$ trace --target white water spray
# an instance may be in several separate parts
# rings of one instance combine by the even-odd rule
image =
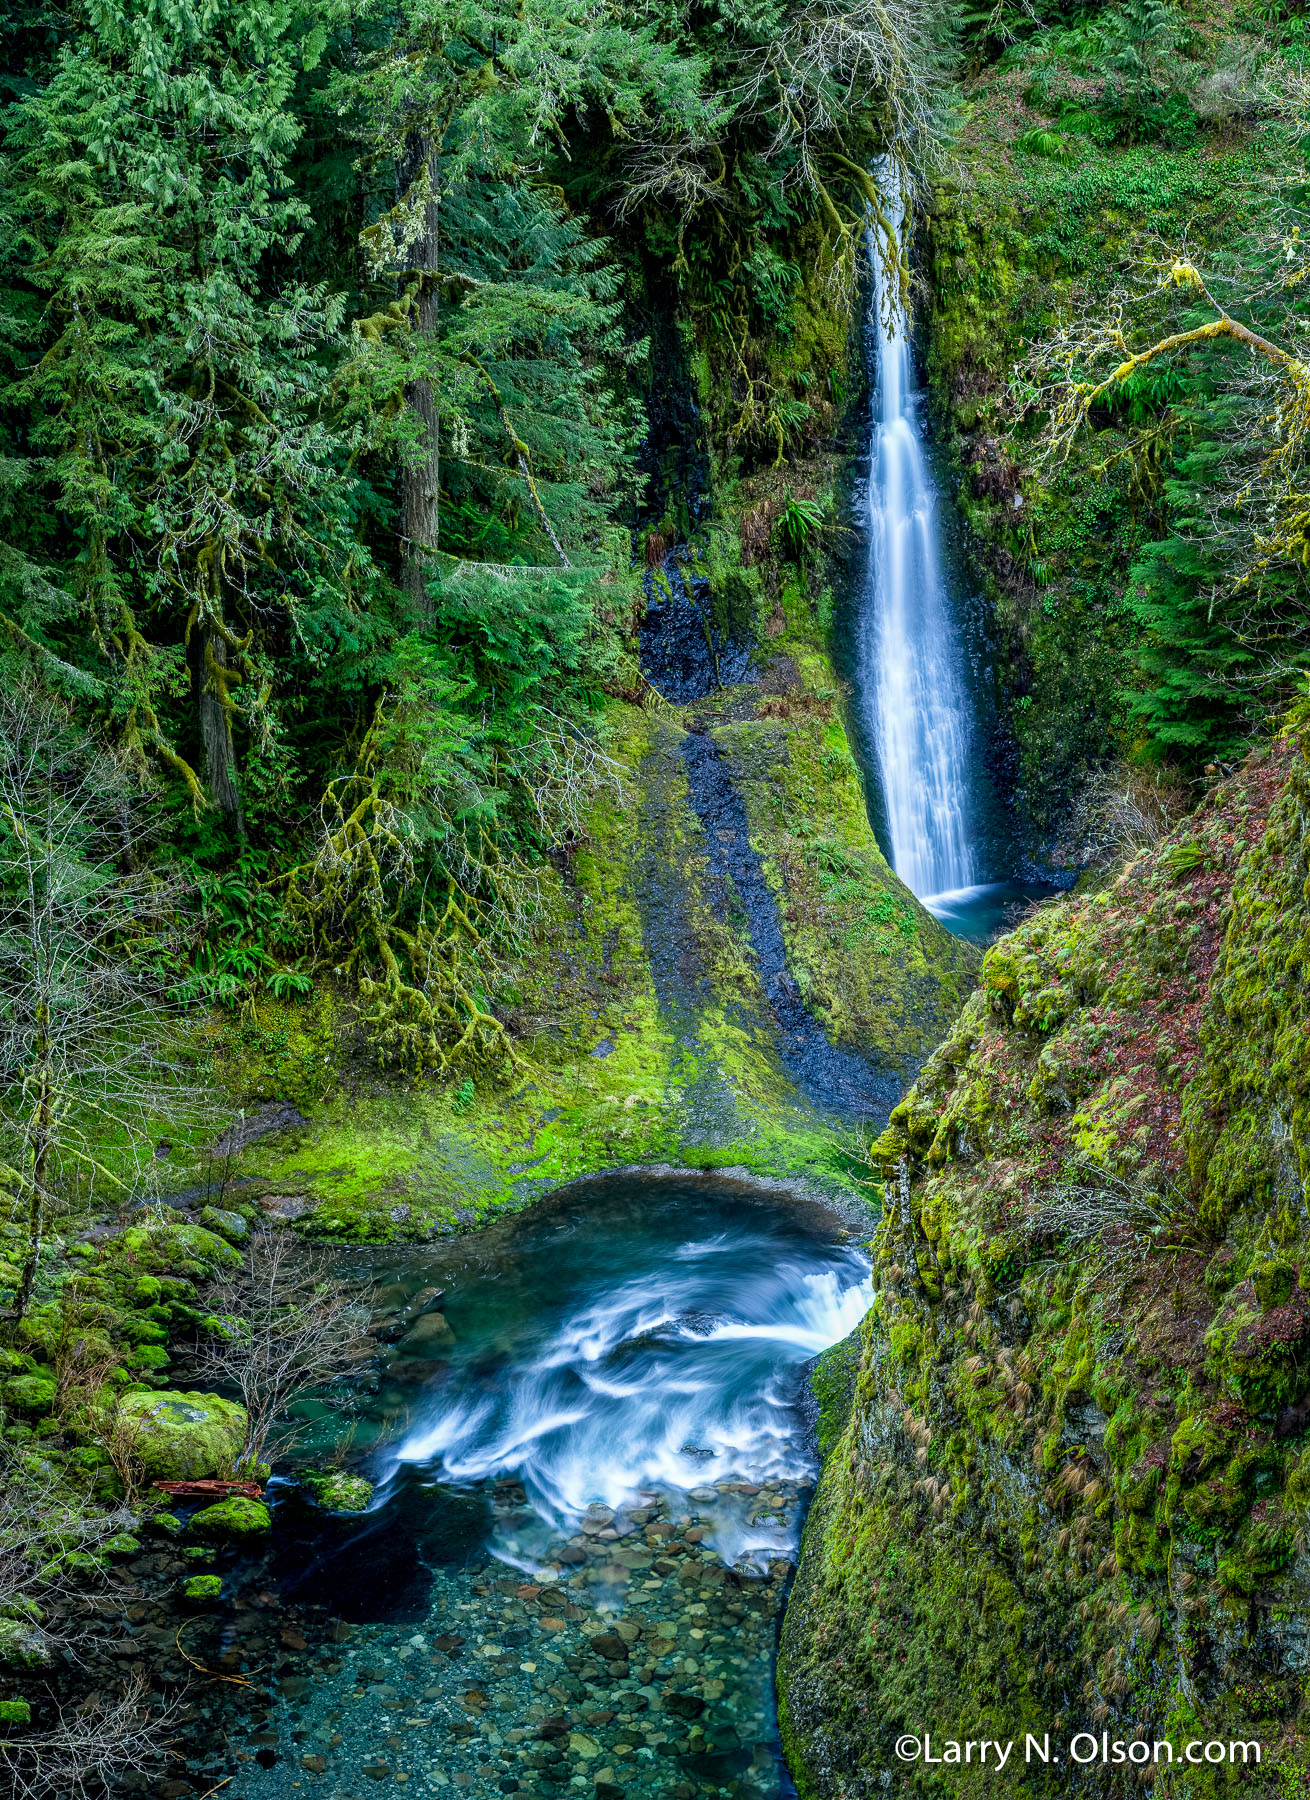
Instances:
[[[870,561],[864,590],[861,653],[865,663],[862,682],[880,769],[895,871],[918,897],[940,896],[972,886],[978,878],[969,827],[969,704],[962,673],[962,652],[942,577],[933,485],[921,443],[917,415],[920,402],[899,283],[889,281],[881,246],[871,229],[868,244],[874,273],[871,323],[876,334],[878,405],[869,487]],[[895,182],[884,173],[887,214],[899,239],[904,208]]]
[[[569,1309],[511,1354],[490,1384],[451,1383],[435,1390],[426,1416],[398,1449],[398,1461],[424,1465],[446,1483],[475,1484],[512,1474],[521,1478],[539,1528],[529,1521],[495,1543],[494,1554],[520,1566],[533,1566],[559,1533],[575,1530],[589,1504],[635,1505],[644,1491],[684,1495],[709,1483],[807,1480],[811,1463],[794,1414],[800,1367],[853,1330],[873,1300],[867,1260],[853,1249],[836,1253],[836,1266],[818,1270],[788,1258],[770,1265],[766,1251],[737,1230],[675,1248],[667,1267],[618,1281]],[[786,1549],[786,1535],[772,1525],[749,1531],[742,1520],[724,1513],[705,1538],[730,1559],[775,1556]]]

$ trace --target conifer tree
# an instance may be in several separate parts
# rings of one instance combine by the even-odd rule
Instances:
[[[8,396],[28,409],[62,526],[62,580],[79,601],[79,629],[69,653],[108,679],[126,741],[143,759],[152,752],[240,830],[242,807],[233,727],[275,758],[284,663],[321,659],[349,613],[367,602],[373,572],[355,531],[361,500],[349,433],[326,413],[324,394],[345,346],[341,299],[290,282],[265,290],[269,259],[292,254],[309,218],[286,172],[299,129],[290,104],[297,73],[322,53],[324,26],[290,0],[254,7],[226,0],[95,0],[58,52],[49,81],[11,108],[8,125],[20,253],[42,306],[28,343],[29,361]],[[189,689],[192,716],[178,717]]]

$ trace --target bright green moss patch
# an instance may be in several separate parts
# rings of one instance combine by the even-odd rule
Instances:
[[[153,1480],[185,1481],[222,1477],[232,1472],[245,1440],[246,1414],[241,1406],[213,1394],[190,1392],[160,1394],[147,1391],[127,1393],[120,1402],[120,1412],[132,1434],[132,1456],[145,1475]]]
[[[202,1536],[218,1540],[237,1540],[260,1535],[271,1529],[271,1518],[268,1508],[261,1502],[239,1495],[202,1509],[193,1516],[189,1523],[190,1529]]]
[[[356,1241],[408,1240],[467,1228],[581,1175],[626,1164],[738,1169],[837,1186],[840,1132],[803,1099],[780,1066],[748,936],[713,902],[704,832],[691,806],[681,754],[682,718],[614,705],[609,750],[623,765],[623,794],[596,798],[579,845],[562,871],[544,870],[534,945],[505,974],[500,999],[526,1066],[506,1081],[475,1074],[461,1082],[341,1086],[310,1109],[311,1127],[279,1136],[241,1153],[238,1172],[260,1184],[264,1206],[317,1235]],[[920,909],[886,868],[869,828],[859,784],[833,704],[832,671],[812,645],[804,650],[797,719],[735,716],[768,708],[770,688],[730,691],[723,751],[779,903],[794,978],[833,1041],[866,1047],[893,1067],[910,1067],[954,1010],[974,955]],[[801,787],[773,789],[773,771],[794,762]]]

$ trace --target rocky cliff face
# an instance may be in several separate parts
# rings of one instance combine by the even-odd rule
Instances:
[[[981,985],[872,1150],[888,1199],[876,1242],[876,1303],[866,1319],[853,1403],[825,1464],[784,1633],[780,1670],[785,1740],[802,1795],[844,1800],[889,1789],[973,1794],[997,1779],[983,1767],[899,1763],[892,1747],[901,1733],[965,1740],[1049,1733],[1057,1748],[1080,1730],[1128,1742],[1259,1739],[1261,1767],[1169,1766],[1163,1749],[1142,1766],[1010,1764],[1004,1778],[1035,1792],[1118,1792],[1152,1782],[1169,1794],[1306,1791],[1306,1674],[1310,1661],[1310,1215],[1310,1067],[1307,717],[1214,791],[1197,811],[1098,892],[1045,905],[987,954]]]

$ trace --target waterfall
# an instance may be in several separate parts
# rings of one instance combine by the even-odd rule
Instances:
[[[924,454],[918,418],[921,405],[899,283],[890,281],[874,226],[867,237],[873,270],[870,325],[877,352],[877,403],[868,493],[869,559],[861,605],[862,689],[881,778],[894,870],[920,898],[968,888],[979,880],[970,831],[970,707],[962,669],[962,648],[943,579],[932,478]],[[887,214],[899,239],[904,209],[895,181],[884,172]]]

